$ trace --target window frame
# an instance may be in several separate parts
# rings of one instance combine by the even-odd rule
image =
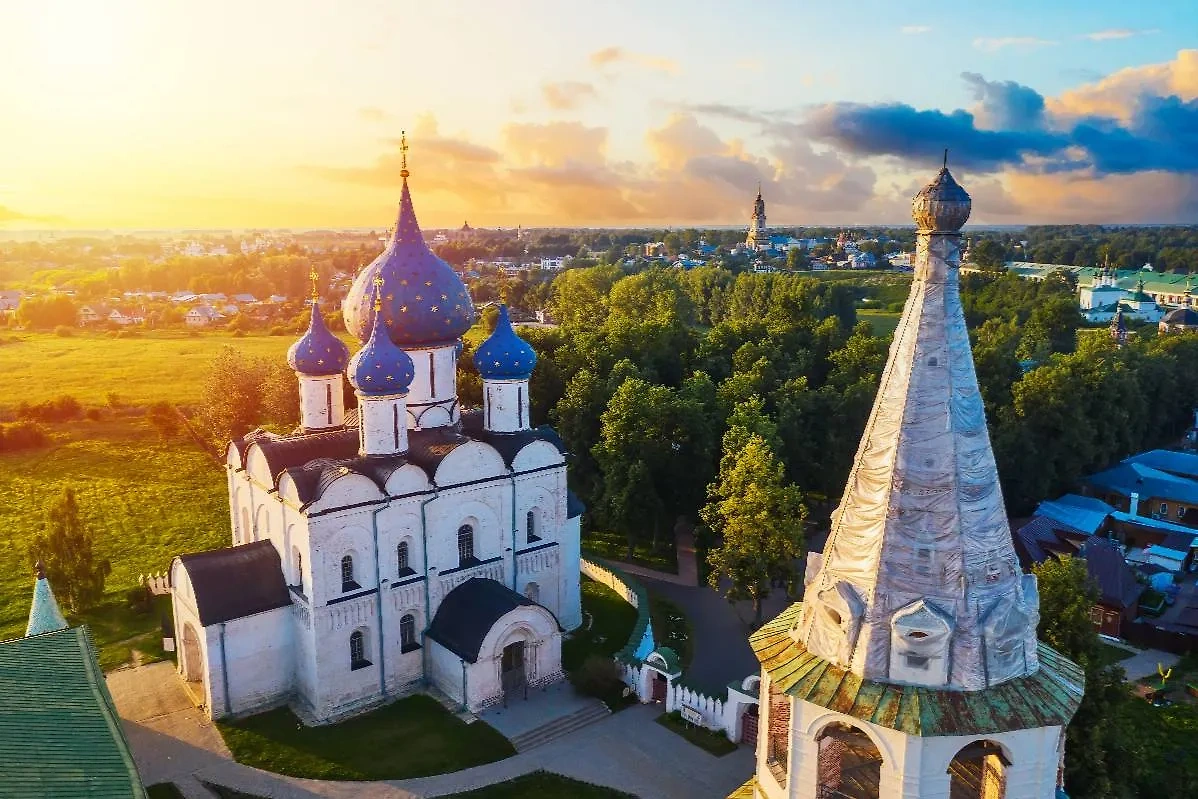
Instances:
[[[354,630],[350,635],[349,639],[350,653],[350,671],[357,670],[371,666],[372,662],[368,658],[365,634],[360,630]]]
[[[421,645],[417,639],[415,619],[415,614],[411,613],[407,613],[402,616],[400,622],[400,631],[401,653],[407,653],[420,649]]]
[[[474,527],[469,524],[463,524],[458,529],[457,540],[457,544],[459,563],[459,567],[465,567],[475,565],[480,563],[476,555],[474,533]]]
[[[396,547],[397,571],[399,577],[403,577],[412,575],[416,573],[410,563],[410,544],[406,539],[399,542]]]
[[[340,567],[341,571],[342,593],[346,593],[351,591],[360,589],[361,585],[355,579],[354,559],[352,554],[347,554],[342,557]]]
[[[542,537],[536,533],[538,517],[535,510],[531,509],[526,512],[526,541],[530,544],[541,541]]]

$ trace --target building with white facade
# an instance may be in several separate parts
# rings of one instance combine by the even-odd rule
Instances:
[[[504,307],[493,335],[478,348],[474,359],[484,383],[483,408],[461,409],[455,382],[462,335],[476,319],[470,296],[453,269],[429,250],[417,225],[405,170],[398,221],[383,253],[359,274],[342,306],[347,328],[363,345],[351,360],[347,347],[327,329],[314,302],[309,329],[287,354],[299,382],[301,427],[286,436],[256,430],[228,446],[227,465],[232,547],[177,557],[170,570],[180,673],[214,718],[288,703],[305,722],[326,722],[432,685],[471,711],[561,678],[561,634],[581,624],[579,585],[579,503],[568,490],[564,447],[554,430],[530,426],[529,381],[537,355],[514,331]],[[344,409],[343,383],[347,375],[359,401],[356,411]]]
[[[756,775],[733,796],[803,799],[1053,799],[1062,783],[1065,728],[1081,702],[1085,680],[1081,668],[1036,639],[1039,605],[1036,577],[1022,573],[1008,526],[959,294],[960,229],[969,216],[972,201],[946,169],[912,201],[918,236],[914,278],[873,409],[823,552],[809,555],[803,597],[749,639],[762,665]]]

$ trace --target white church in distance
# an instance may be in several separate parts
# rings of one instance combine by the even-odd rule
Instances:
[[[326,328],[314,301],[310,327],[287,355],[300,383],[301,428],[285,436],[257,430],[230,444],[227,457],[232,547],[177,557],[170,569],[180,673],[214,719],[288,703],[305,722],[326,722],[432,685],[471,711],[561,678],[561,637],[581,623],[579,576],[580,505],[567,488],[565,449],[554,430],[529,426],[529,381],[537,355],[514,331],[504,308],[494,331],[474,355],[484,382],[484,408],[460,409],[455,374],[463,335],[476,316],[461,279],[427,247],[416,221],[405,170],[398,221],[384,252],[359,274],[343,305],[346,326],[363,344],[355,356]],[[347,376],[359,400],[357,411],[344,411],[342,377]]]

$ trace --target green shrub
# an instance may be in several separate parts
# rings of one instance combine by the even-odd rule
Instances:
[[[68,421],[80,418],[84,412],[80,403],[72,395],[61,395],[55,399],[32,405],[24,401],[18,406],[17,413],[19,418],[42,422],[59,422]]]
[[[86,409],[84,413],[85,418],[90,421],[100,421],[103,417],[103,413],[100,408],[92,407]]]
[[[59,325],[54,328],[54,335],[61,337],[71,337],[75,335],[75,329],[66,325]]]
[[[0,452],[12,452],[41,447],[49,444],[49,438],[44,428],[39,423],[28,421],[19,421],[14,423],[0,424]]]

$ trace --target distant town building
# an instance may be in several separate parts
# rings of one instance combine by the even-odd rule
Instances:
[[[218,322],[224,319],[223,315],[213,307],[208,305],[198,305],[188,310],[185,316],[185,324],[194,327],[205,327]]]
[[[772,249],[767,222],[765,205],[759,184],[752,212],[747,236],[745,244],[748,249],[759,251]]]

